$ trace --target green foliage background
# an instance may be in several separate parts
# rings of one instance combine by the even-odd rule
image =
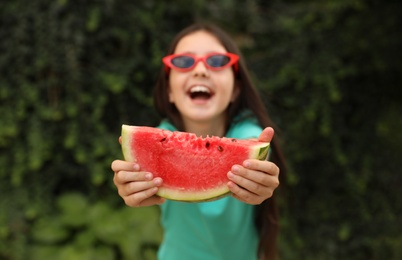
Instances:
[[[122,156],[117,140],[121,124],[156,125],[159,119],[152,107],[151,92],[167,45],[176,32],[197,19],[212,21],[224,27],[236,40],[243,51],[255,81],[271,113],[280,127],[290,171],[279,189],[282,220],[280,247],[282,259],[402,259],[402,181],[400,156],[402,152],[401,27],[401,4],[396,1],[366,1],[362,0],[310,1],[207,0],[137,1],[18,0],[0,2],[0,255],[1,259],[66,259],[153,259],[163,234],[158,224],[159,212],[157,207],[134,209],[125,206],[112,183],[111,161]]]

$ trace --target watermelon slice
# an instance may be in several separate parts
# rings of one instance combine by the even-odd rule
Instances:
[[[244,160],[251,158],[267,160],[270,143],[251,140],[241,140],[230,138],[209,137],[203,138],[191,133],[164,130],[151,127],[122,125],[122,149],[125,160],[138,163],[143,171],[151,172],[156,177],[162,178],[163,184],[159,189],[157,195],[172,200],[193,202],[214,200],[229,194],[227,174],[233,165],[242,164]]]

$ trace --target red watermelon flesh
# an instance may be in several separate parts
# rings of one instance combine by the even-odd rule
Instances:
[[[150,172],[156,177],[162,178],[163,183],[156,195],[172,200],[185,201],[207,201],[216,199],[229,194],[227,174],[233,165],[242,164],[244,160],[251,158],[263,160],[267,159],[270,143],[251,140],[244,140],[229,138],[209,137],[203,138],[191,133],[164,130],[151,127],[122,125],[122,149],[125,160],[138,163],[143,171]]]

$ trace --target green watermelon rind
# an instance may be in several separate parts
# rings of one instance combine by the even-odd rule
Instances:
[[[255,158],[259,160],[267,160],[268,158],[270,146],[269,143],[262,143],[254,146],[250,153],[250,158]]]
[[[175,188],[170,188],[162,185],[158,190],[157,195],[164,198],[171,200],[185,202],[203,202],[212,201],[231,195],[231,193],[226,183],[224,183],[219,186],[203,191],[193,191],[179,190]],[[125,161],[136,162],[134,155],[132,153],[131,146],[131,142],[130,135],[140,127],[137,126],[123,125],[121,134],[122,138],[122,150]],[[250,159],[267,160],[269,155],[270,146],[270,142],[259,142],[251,148],[250,146],[250,152],[248,158]]]

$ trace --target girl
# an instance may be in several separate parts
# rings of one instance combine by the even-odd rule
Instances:
[[[259,96],[249,77],[245,64],[238,48],[225,32],[215,26],[206,24],[194,24],[180,32],[173,41],[167,55],[163,60],[164,65],[155,89],[154,96],[156,108],[164,118],[159,127],[165,129],[192,132],[200,136],[226,136],[232,138],[257,138],[261,141],[271,141],[272,155],[269,161],[247,160],[241,165],[234,165],[228,175],[228,186],[233,195],[210,203],[185,203],[166,200],[155,195],[163,181],[159,178],[153,178],[152,173],[142,172],[140,165],[119,160],[112,162],[112,169],[115,173],[114,182],[120,195],[128,206],[135,207],[161,204],[161,220],[164,231],[164,238],[158,252],[158,258],[166,260],[195,259],[274,259],[276,255],[276,238],[278,231],[278,214],[272,194],[279,184],[279,169],[285,166],[277,139],[273,139],[272,123]]]

